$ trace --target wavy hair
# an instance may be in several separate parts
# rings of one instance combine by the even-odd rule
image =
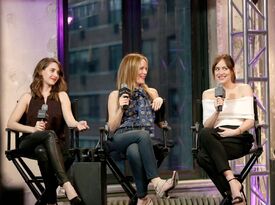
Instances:
[[[148,60],[144,55],[137,53],[131,53],[124,56],[124,57],[121,62],[119,68],[117,76],[117,89],[119,90],[121,86],[121,84],[125,83],[131,91],[132,92],[136,86],[136,81],[140,64],[142,60],[145,60],[148,66]],[[145,83],[141,85],[145,91],[149,96],[152,100],[152,96],[150,92],[149,91],[147,84],[146,85]]]
[[[57,101],[59,100],[58,93],[62,91],[67,91],[67,85],[64,79],[64,75],[61,63],[56,59],[47,57],[42,59],[41,59],[36,66],[34,71],[33,74],[33,80],[31,84],[30,85],[31,92],[33,97],[37,97],[41,98],[43,97],[41,93],[42,88],[43,84],[43,78],[41,74],[42,70],[45,70],[51,63],[55,63],[58,65],[59,71],[59,78],[57,82],[53,85],[51,90],[50,93],[49,99],[53,99]]]

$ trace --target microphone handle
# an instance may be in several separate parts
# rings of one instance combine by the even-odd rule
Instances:
[[[217,107],[217,111],[220,112],[222,111],[222,105],[220,105]]]

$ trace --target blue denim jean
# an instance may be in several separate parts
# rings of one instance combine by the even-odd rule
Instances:
[[[122,129],[118,129],[113,137],[113,142],[116,150],[126,155],[126,156],[129,161],[130,166],[132,171],[136,186],[137,190],[137,196],[140,198],[146,197],[148,189],[148,184],[150,180],[158,176],[157,166],[152,143],[150,136],[148,131],[140,129],[141,130],[128,130],[126,131]]]

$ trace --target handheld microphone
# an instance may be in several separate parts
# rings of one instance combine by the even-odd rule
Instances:
[[[225,90],[221,84],[217,84],[219,85],[215,88],[215,97],[218,97],[225,98]],[[220,105],[217,107],[217,111],[220,112],[222,111],[222,105]]]
[[[48,116],[47,112],[48,110],[48,105],[47,104],[43,104],[41,108],[41,109],[38,110],[37,118],[40,120],[46,121]]]
[[[131,93],[130,89],[128,88],[127,84],[123,83],[122,83],[119,90],[119,97],[120,97],[125,94],[129,95],[126,97],[125,95],[125,98],[129,98]],[[123,105],[123,110],[127,110],[129,105]]]

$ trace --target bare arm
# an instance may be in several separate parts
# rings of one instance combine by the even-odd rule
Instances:
[[[88,129],[89,127],[86,121],[76,121],[72,113],[71,107],[71,103],[68,94],[65,92],[60,92],[59,95],[59,99],[60,99],[63,116],[65,120],[68,127],[75,127],[80,131]]]
[[[157,90],[153,88],[149,88],[150,96],[151,96],[153,100],[152,103],[152,107],[154,111],[158,110],[158,108],[159,110],[163,102],[163,99],[160,97],[159,96]]]
[[[215,123],[218,117],[219,113],[220,112],[214,112],[212,116],[205,121],[204,126],[205,127],[209,128],[213,128]]]
[[[217,119],[219,115],[219,112],[215,111],[204,123],[204,127],[213,128]],[[204,91],[202,97],[203,100],[210,99],[213,94],[214,96],[214,93],[211,93],[214,91],[208,90],[206,91]],[[215,106],[215,109],[217,105],[216,104],[212,105]],[[217,110],[216,108],[215,110]]]
[[[34,127],[30,126],[29,126],[19,123],[20,120],[25,112],[27,111],[29,103],[31,99],[31,95],[30,93],[26,93],[24,94],[23,94],[17,103],[16,106],[13,111],[8,120],[7,127],[14,130],[21,132],[28,133],[33,133],[39,130]]]
[[[109,96],[108,101],[108,125],[111,132],[113,132],[120,126],[122,117],[124,112],[122,108],[123,106],[129,104],[129,98],[123,98],[123,96],[122,95],[119,99],[118,96],[118,91],[112,91]]]

